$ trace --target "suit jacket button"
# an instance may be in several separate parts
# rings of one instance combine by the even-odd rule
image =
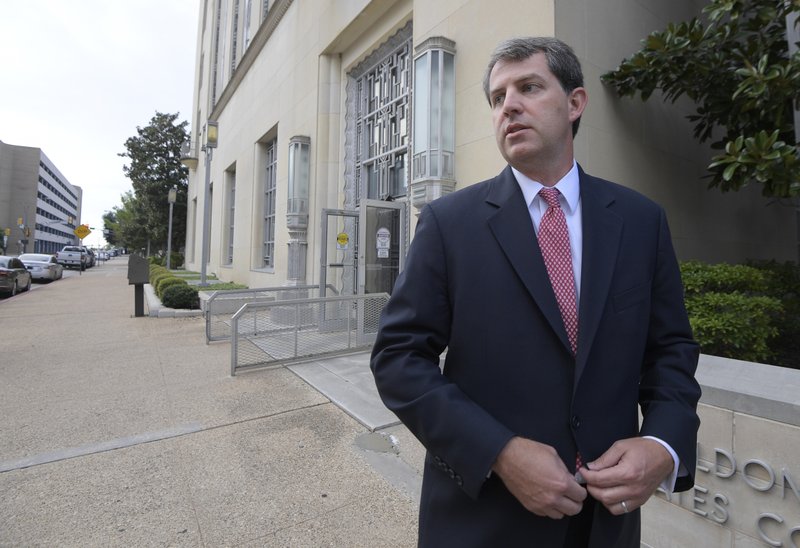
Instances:
[[[574,429],[576,429],[580,428],[581,422],[578,416],[574,415],[571,420],[571,424]]]

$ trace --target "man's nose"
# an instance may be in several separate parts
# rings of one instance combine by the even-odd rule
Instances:
[[[504,114],[514,114],[521,111],[520,95],[514,90],[509,90],[505,95],[503,101],[502,109]]]

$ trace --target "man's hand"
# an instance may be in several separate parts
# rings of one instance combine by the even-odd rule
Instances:
[[[567,469],[555,450],[550,446],[520,437],[513,437],[500,453],[493,467],[493,472],[499,475],[507,488],[528,510],[536,515],[559,519],[567,515],[575,515],[581,511],[583,500],[587,497],[587,492]]]
[[[643,505],[650,497],[661,483],[673,470],[674,462],[668,451],[659,443],[653,440],[644,438],[632,438],[616,441],[601,457],[581,468],[581,474],[586,481],[589,493],[613,514],[618,515],[631,511]]]

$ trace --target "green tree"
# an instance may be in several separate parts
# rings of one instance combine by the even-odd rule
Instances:
[[[124,173],[131,181],[134,195],[123,200],[122,210],[117,212],[117,217],[124,209],[126,221],[133,219],[141,223],[145,233],[152,243],[162,249],[166,249],[169,213],[168,194],[173,185],[177,186],[178,192],[173,214],[172,249],[178,249],[184,245],[186,224],[186,201],[188,181],[188,170],[180,162],[180,146],[189,138],[186,129],[188,121],[176,122],[179,114],[166,114],[157,112],[146,127],[137,127],[137,136],[128,138],[125,142],[126,152],[118,154],[130,159],[130,163],[123,166]],[[141,230],[128,226],[120,229],[125,235],[141,244]],[[133,245],[138,249],[143,245]]]
[[[685,95],[697,105],[696,112],[688,117],[694,124],[694,134],[702,143],[712,138],[711,147],[719,151],[709,166],[711,187],[719,187],[722,191],[737,190],[753,182],[762,184],[762,195],[783,198],[800,195],[800,163],[794,129],[794,110],[800,107],[800,53],[788,54],[786,17],[800,12],[800,0],[712,0],[703,10],[704,18],[670,25],[665,30],[652,33],[642,42],[643,48],[612,71],[602,76],[603,82],[614,87],[619,95],[635,97],[638,91],[644,102],[657,90],[661,90],[664,100],[672,102]]]
[[[108,245],[112,246],[116,246],[120,243],[117,234],[119,229],[119,225],[116,218],[116,214],[114,210],[105,212],[102,216],[103,222],[103,235]]]
[[[115,217],[117,224],[115,235],[118,245],[124,246],[130,250],[137,250],[146,249],[150,240],[150,236],[145,225],[146,219],[145,210],[141,203],[133,193],[130,191],[121,196],[122,205],[113,209],[113,213]]]

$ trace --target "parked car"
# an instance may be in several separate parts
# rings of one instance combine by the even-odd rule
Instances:
[[[14,295],[19,291],[26,291],[30,289],[32,279],[31,274],[17,257],[4,256],[0,256],[0,291],[10,296]]]
[[[96,262],[96,256],[94,251],[90,248],[83,246],[82,247],[83,251],[84,250],[88,257],[87,268],[95,266]]]
[[[31,274],[33,280],[42,280],[51,281],[59,279],[63,276],[63,266],[58,263],[55,256],[47,254],[31,253],[26,253],[19,256],[19,258]]]
[[[64,246],[63,249],[56,254],[56,258],[58,263],[65,267],[73,267],[83,269],[89,268],[89,256],[85,249],[87,248],[80,246]]]

